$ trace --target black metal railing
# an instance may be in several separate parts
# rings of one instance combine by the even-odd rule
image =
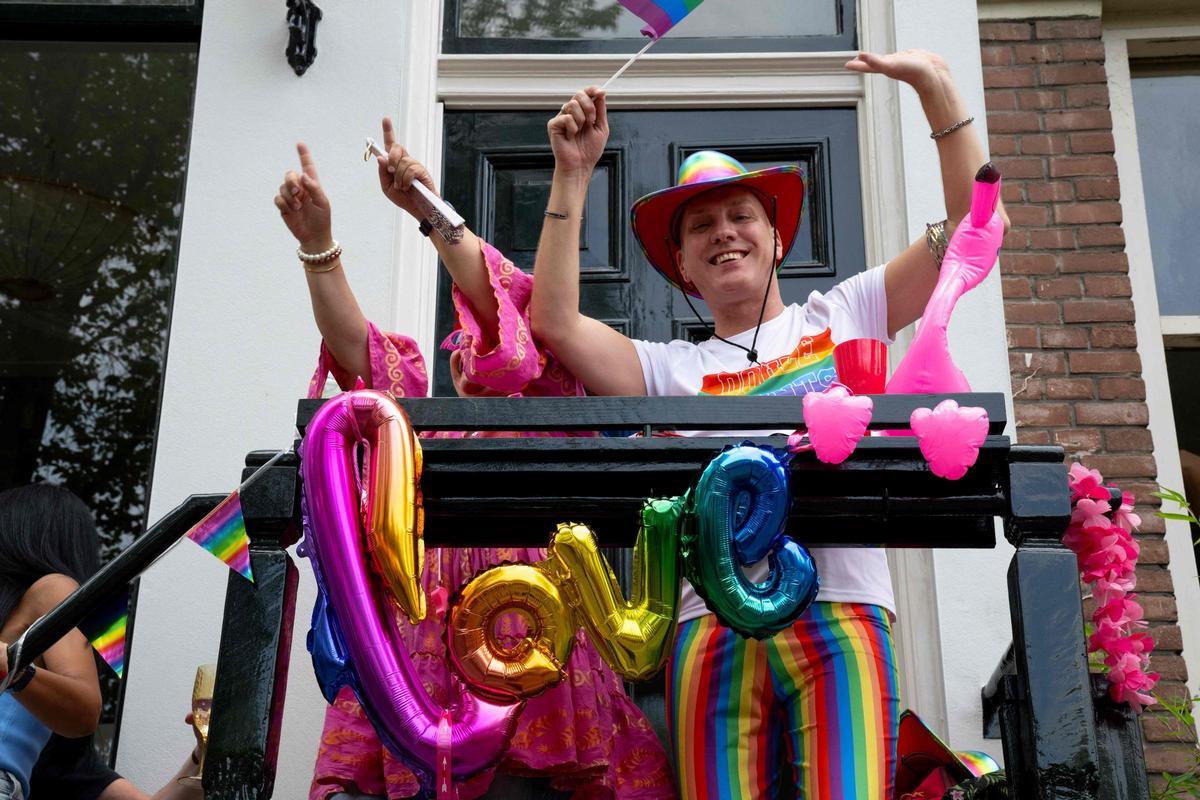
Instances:
[[[1006,539],[1017,549],[1007,572],[1014,644],[984,699],[993,729],[1001,733],[1013,798],[1147,798],[1144,771],[1139,784],[1129,762],[1141,759],[1140,741],[1111,734],[1112,711],[1096,704],[1087,666],[1076,560],[1060,541],[1071,511],[1061,448],[1012,445],[1002,433],[1007,419],[1000,394],[949,395],[988,411],[991,427],[976,464],[961,481],[947,481],[932,475],[912,436],[865,438],[845,463],[831,467],[805,455],[791,461],[793,502],[789,530],[808,546],[995,547],[995,518],[1003,519]],[[746,437],[424,438],[422,486],[426,518],[425,538],[430,546],[546,545],[548,533],[565,515],[591,525],[605,545],[631,546],[636,535],[636,513],[645,497],[677,494],[693,485],[707,462],[727,444],[744,442]],[[296,569],[284,548],[295,540],[299,511],[298,459],[293,455],[276,463],[242,495],[256,583],[230,576],[204,785],[209,798],[268,798],[272,794],[295,600]],[[400,399],[416,430],[656,431],[667,426],[680,430],[772,430],[793,428],[803,419],[800,398],[574,398],[566,399]],[[875,395],[872,429],[904,429],[914,408],[935,406],[943,395]],[[49,643],[79,621],[87,608],[73,597],[25,637],[26,658],[34,641]],[[322,401],[301,401],[296,424],[301,433]],[[265,463],[271,453],[251,453],[246,470]],[[488,519],[486,530],[463,522]],[[781,438],[749,437],[781,446]],[[1125,765],[1119,782],[1113,764]]]

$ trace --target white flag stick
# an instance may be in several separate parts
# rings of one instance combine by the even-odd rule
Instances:
[[[643,47],[643,48],[636,53],[605,82],[601,88],[602,91],[607,89],[609,85],[625,72],[630,66],[654,44],[659,40],[655,38],[651,38]]]
[[[431,191],[421,181],[414,181],[411,185],[416,191],[446,219],[453,228],[459,228],[465,224],[465,219],[439,197]],[[379,157],[387,158],[387,153],[382,150],[372,138],[368,137],[366,141],[367,152]]]

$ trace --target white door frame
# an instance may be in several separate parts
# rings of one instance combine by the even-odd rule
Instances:
[[[610,108],[854,107],[858,114],[860,168],[867,264],[881,264],[909,244],[897,83],[848,71],[842,65],[856,53],[655,54],[651,51],[631,68],[609,92]],[[439,180],[442,119],[445,109],[555,109],[580,86],[602,81],[625,62],[627,55],[441,55],[441,0],[412,0],[406,43],[410,57],[400,96],[405,99],[397,133],[411,151],[424,156]],[[900,621],[895,630],[904,705],[918,710],[929,726],[945,736],[948,725],[932,553],[926,550],[896,549],[889,551]],[[437,292],[437,256],[412,225],[401,225],[397,232],[393,293],[394,323],[405,322],[399,329],[412,332],[427,356],[433,350]],[[864,50],[891,52],[894,48],[892,5],[888,0],[858,0],[859,41]],[[893,364],[908,342],[903,339],[892,349]]]
[[[1200,38],[1200,24],[1185,26],[1141,27],[1103,27],[1103,36],[1117,166],[1120,184],[1122,212],[1137,337],[1159,484],[1181,491],[1183,482],[1163,342],[1163,331],[1159,311],[1140,162],[1129,65],[1129,42],[1138,40]],[[1200,583],[1196,572],[1189,524],[1165,519],[1170,568],[1183,644],[1183,656],[1193,688],[1200,675]]]

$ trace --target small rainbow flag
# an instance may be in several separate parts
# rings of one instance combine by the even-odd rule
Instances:
[[[129,595],[125,592],[120,592],[100,606],[77,626],[100,656],[119,678],[123,678],[125,666],[125,648],[129,614]]]
[[[253,582],[249,553],[249,541],[241,508],[239,490],[235,490],[185,535],[214,555],[232,569]]]
[[[619,0],[622,5],[647,23],[641,32],[655,40],[660,38],[689,13],[699,6],[702,0]]]

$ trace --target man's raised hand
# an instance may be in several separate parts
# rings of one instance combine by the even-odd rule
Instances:
[[[589,177],[596,164],[602,155],[609,136],[605,91],[593,86],[578,92],[563,105],[558,113],[547,124],[548,137],[555,157],[555,169],[566,175]]]

